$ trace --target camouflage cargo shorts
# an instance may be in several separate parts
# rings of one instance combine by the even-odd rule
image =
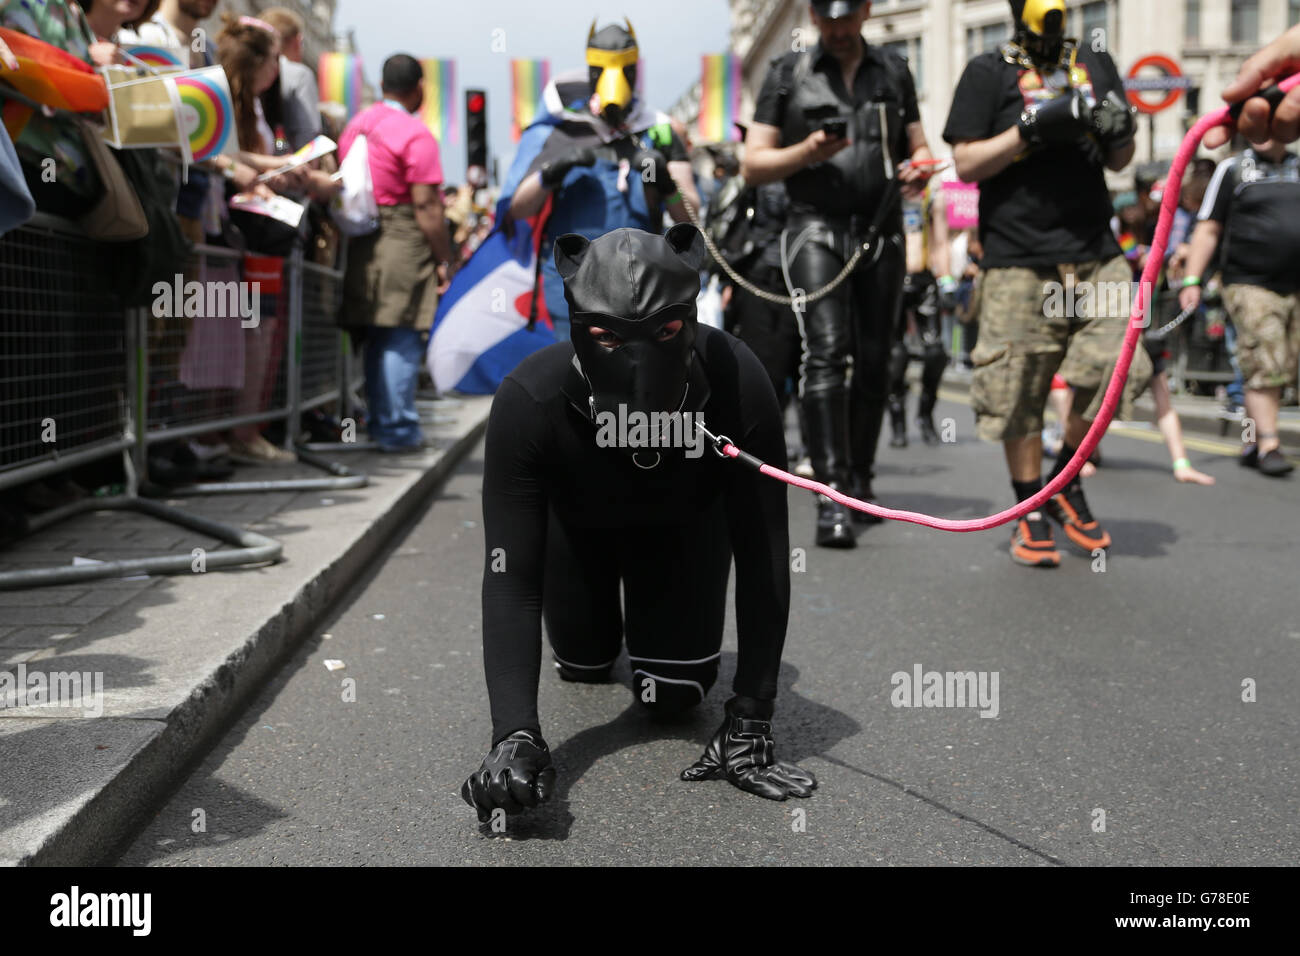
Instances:
[[[1300,293],[1282,295],[1261,287],[1233,283],[1225,288],[1223,294],[1224,302],[1237,330],[1237,358],[1246,388],[1254,390],[1283,387],[1297,382],[1297,369],[1300,364]]]
[[[973,372],[971,396],[980,438],[991,441],[1011,440],[1036,434],[1043,428],[1043,413],[1054,375],[1058,373],[1074,388],[1073,411],[1089,423],[1097,416],[1127,328],[1134,286],[1129,266],[1123,256],[1106,261],[1033,268],[993,268],[982,276],[979,341],[972,354]],[[1145,349],[1137,348],[1119,409],[1120,417],[1131,417],[1132,401],[1148,383],[1153,368]]]

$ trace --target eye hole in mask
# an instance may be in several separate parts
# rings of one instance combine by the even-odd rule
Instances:
[[[614,333],[599,326],[588,326],[588,333],[598,344],[607,349],[613,351],[624,344],[624,340]],[[684,326],[683,320],[677,319],[665,324],[655,332],[654,339],[658,342],[668,342],[675,338],[681,331]]]

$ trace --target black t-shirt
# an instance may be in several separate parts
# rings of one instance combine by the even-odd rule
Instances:
[[[584,381],[573,365],[574,347],[565,341],[531,354],[505,379],[495,397],[486,433],[483,500],[486,556],[482,590],[485,667],[496,741],[518,728],[540,729],[537,701],[548,511],[553,511],[561,523],[625,538],[636,526],[695,522],[723,496],[736,574],[736,617],[739,661],[734,686],[737,693],[762,699],[774,698],[788,615],[790,588],[786,486],[737,462],[722,459],[710,450],[695,460],[665,451],[662,467],[641,471],[622,450],[597,446],[595,424],[574,406],[587,391]],[[784,468],[785,440],[780,410],[765,370],[747,346],[723,331],[699,327],[691,393],[708,396],[700,410],[711,432],[731,437],[745,452]],[[502,547],[509,558],[504,573],[493,572],[494,551]]]
[[[797,129],[796,136],[805,136],[820,125],[820,119],[790,124],[789,110],[800,108],[795,104],[795,66],[802,56],[810,58],[811,71],[823,75],[838,106],[835,117],[847,120],[850,146],[826,162],[803,168],[785,180],[793,210],[812,209],[823,213],[874,214],[883,194],[887,169],[882,156],[882,139],[889,137],[888,152],[892,166],[910,157],[907,125],[921,121],[914,82],[905,57],[863,41],[863,55],[849,91],[845,86],[839,62],[817,44],[808,53],[792,53],[773,60],[756,101],[753,121],[783,129],[783,146],[791,146],[795,141],[789,134]],[[879,127],[877,107],[890,114],[886,131]]]
[[[984,268],[1031,267],[1110,259],[1122,252],[1109,226],[1113,213],[1103,167],[1090,160],[1081,145],[1029,148],[1001,172],[980,183],[980,232],[985,251]],[[1008,62],[997,52],[987,52],[969,61],[955,92],[943,139],[949,143],[986,140],[1016,126],[1024,109],[1051,97],[1038,73]],[[1109,54],[1080,47],[1071,80],[1072,85],[1083,89],[1094,106],[1113,89],[1124,95],[1123,83]]]
[[[1284,295],[1300,290],[1300,157],[1288,153],[1280,163],[1274,163],[1248,148],[1244,153],[1221,162],[1206,193],[1198,219],[1223,223],[1222,268],[1224,284],[1246,284],[1259,286]]]

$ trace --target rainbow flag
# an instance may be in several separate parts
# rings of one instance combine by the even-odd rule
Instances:
[[[224,70],[219,65],[164,78],[164,82],[174,87],[179,105],[180,126],[186,136],[184,144],[189,155],[187,162],[201,163],[222,153],[235,154],[239,147],[235,124],[235,110]]]
[[[182,54],[178,51],[149,45],[134,45],[128,44],[121,47],[127,61],[133,65],[138,65],[142,64],[157,70],[172,71],[189,69],[188,57],[182,58]]]
[[[741,65],[740,58],[731,54],[702,55],[701,92],[698,131],[702,141],[714,143],[739,140],[740,136],[734,125],[739,118],[741,83]]]
[[[54,108],[77,112],[98,112],[109,107],[109,95],[105,80],[90,66],[63,50],[14,30],[0,27],[0,37],[11,50],[20,65],[16,72],[0,68],[0,81],[7,83],[32,100]]]
[[[318,84],[319,100],[342,104],[347,110],[349,117],[354,116],[360,109],[363,84],[362,64],[359,56],[336,52],[323,52],[318,60]]]
[[[441,147],[460,142],[460,136],[455,107],[456,101],[455,78],[455,60],[423,59],[421,63],[424,73],[424,104],[422,110],[422,119]]]
[[[518,143],[524,130],[528,128],[537,117],[541,98],[550,77],[549,61],[545,59],[515,59],[511,61],[512,85],[512,140]]]

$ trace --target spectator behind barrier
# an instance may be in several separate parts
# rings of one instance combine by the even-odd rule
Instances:
[[[318,84],[314,73],[303,61],[303,38],[304,22],[299,15],[284,7],[270,7],[261,12],[260,17],[276,29],[280,36],[281,44],[279,87],[281,115],[285,134],[291,150],[296,150],[310,142],[322,132],[318,95]]]
[[[14,141],[26,182],[39,210],[72,219],[81,218],[102,195],[103,187],[88,154],[79,129],[72,117],[65,114],[47,116],[37,109],[30,116]],[[65,0],[49,0],[36,7],[22,0],[0,0],[0,25],[19,31],[62,49],[89,64],[94,64],[90,50],[96,39],[80,7]],[[41,175],[46,159],[54,161],[54,177]],[[12,123],[13,114],[6,110],[6,125]],[[0,84],[0,101],[8,103],[3,96],[4,85]]]

